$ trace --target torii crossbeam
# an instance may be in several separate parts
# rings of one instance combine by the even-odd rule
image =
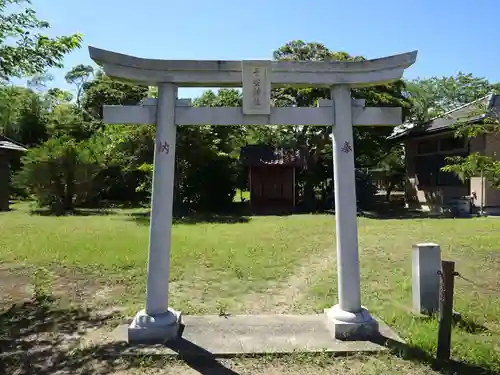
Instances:
[[[213,61],[144,59],[95,48],[89,47],[91,58],[105,69],[106,74],[115,78],[158,87],[158,99],[149,98],[138,106],[104,106],[104,122],[110,124],[156,124],[156,137],[152,195],[146,308],[138,313],[129,328],[129,342],[163,342],[177,337],[181,319],[181,313],[168,307],[168,298],[176,129],[179,125],[302,125],[333,126],[334,180],[335,193],[338,287],[338,304],[326,311],[328,326],[335,338],[346,339],[366,338],[378,334],[378,324],[361,305],[353,142],[352,126],[394,126],[402,124],[401,108],[365,107],[364,100],[351,100],[351,88],[375,85],[395,81],[401,78],[405,69],[415,62],[417,51],[378,59],[352,62],[260,61]],[[243,87],[243,106],[239,108],[216,108],[192,107],[189,100],[177,100],[177,87]],[[271,103],[271,88],[287,85],[309,87],[330,87],[332,100],[320,100],[317,107],[305,108],[272,108]]]

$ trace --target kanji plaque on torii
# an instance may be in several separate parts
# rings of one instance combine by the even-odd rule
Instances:
[[[242,110],[244,115],[270,115],[271,111],[271,93],[270,70],[271,65],[269,61],[242,61],[242,71],[243,105]]]
[[[378,335],[378,323],[361,305],[354,158],[353,126],[393,126],[402,124],[401,108],[377,107],[366,107],[364,101],[351,99],[351,88],[388,83],[400,79],[405,69],[415,62],[417,51],[378,59],[351,62],[291,61],[216,61],[143,59],[90,47],[91,58],[111,77],[158,87],[158,99],[149,99],[136,106],[104,106],[104,122],[110,124],[156,124],[157,143],[154,163],[146,301],[146,309],[138,312],[129,328],[129,342],[162,342],[177,337],[182,314],[168,306],[168,290],[169,278],[176,128],[183,125],[304,125],[333,126],[333,139],[338,285],[338,303],[326,311],[327,325],[335,338],[350,339]],[[223,108],[191,107],[189,100],[177,100],[177,87],[243,87],[243,108]],[[321,100],[316,108],[272,107],[270,99],[271,87],[287,86],[330,87],[331,100]]]

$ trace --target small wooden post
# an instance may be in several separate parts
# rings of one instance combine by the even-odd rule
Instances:
[[[450,359],[451,345],[451,336],[453,312],[454,281],[455,271],[455,263],[451,261],[442,261],[442,271],[440,272],[441,280],[441,287],[439,315],[438,340],[436,358],[438,362],[448,361]]]

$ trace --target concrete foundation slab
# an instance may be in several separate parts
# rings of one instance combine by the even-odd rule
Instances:
[[[342,311],[338,305],[337,305],[329,309],[324,310],[327,327],[333,338],[347,341],[368,341],[372,339],[375,339],[380,335],[378,322],[370,315],[368,311],[364,308],[358,313],[351,313]]]
[[[145,310],[140,310],[131,323],[128,328],[128,342],[132,344],[163,344],[168,341],[178,338],[182,323],[181,317],[181,313],[170,308],[164,314],[153,316],[148,315]]]
[[[400,337],[378,319],[380,337],[371,341],[341,341],[333,338],[327,327],[324,314],[313,315],[242,315],[223,317],[215,315],[199,316],[183,316],[183,330],[180,338],[168,342],[164,345],[148,346],[128,346],[120,354],[150,354],[203,356],[204,355],[224,357],[231,355],[306,352],[312,353],[317,352],[343,353],[356,352],[373,352],[387,350],[383,345],[384,339],[403,342]],[[111,331],[99,333],[95,332],[87,339],[87,345],[97,345],[104,342],[127,342],[128,325],[122,325]]]

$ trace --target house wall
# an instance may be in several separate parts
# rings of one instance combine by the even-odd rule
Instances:
[[[270,166],[268,167],[251,167],[251,199],[256,200],[280,200],[280,199],[293,201],[294,193],[293,168],[289,167]]]
[[[480,176],[476,176],[471,178],[470,185],[470,194],[476,198],[473,203],[476,208],[480,208],[482,201],[485,206],[486,202],[486,179]],[[471,140],[470,151],[472,153],[477,152],[483,155],[486,151],[486,143],[487,135],[481,135]]]
[[[485,177],[477,176],[471,178],[470,187],[470,194],[475,196],[474,205],[477,208],[484,207],[486,212],[496,213],[500,213],[500,190],[491,186]],[[483,134],[471,140],[470,153],[477,152],[493,158],[496,160],[500,160],[500,139],[491,134]]]
[[[9,164],[8,153],[4,151],[0,150],[0,211],[9,211]]]
[[[485,180],[483,185],[484,191],[484,205],[487,211],[496,213],[500,211],[500,190],[493,187]],[[485,155],[491,157],[496,160],[500,160],[500,140],[495,135],[491,134],[484,135],[484,141],[483,141],[485,145],[484,152]],[[475,179],[477,179],[480,185],[482,179],[479,177]],[[481,191],[480,187],[479,189],[475,191]]]
[[[250,203],[253,208],[259,210],[264,209],[268,210],[273,208],[280,209],[290,209],[294,207],[295,201],[294,196],[295,192],[294,185],[294,168],[283,166],[261,166],[261,167],[251,167],[250,188]]]
[[[436,140],[445,138],[451,136],[453,132],[448,132],[437,135],[429,135],[417,138],[409,139],[405,141],[405,158],[407,175],[405,187],[405,198],[408,206],[433,211],[440,210],[443,203],[453,198],[469,195],[470,191],[468,184],[446,185],[436,185],[424,184],[418,179],[416,163],[416,158],[418,155],[417,148],[420,141],[425,140]],[[442,151],[426,154],[429,156],[439,156],[443,157],[452,155],[458,152],[467,153],[467,147],[464,140],[464,148],[460,151]],[[483,147],[479,139],[472,139],[469,147],[472,153],[475,150],[480,151]]]

